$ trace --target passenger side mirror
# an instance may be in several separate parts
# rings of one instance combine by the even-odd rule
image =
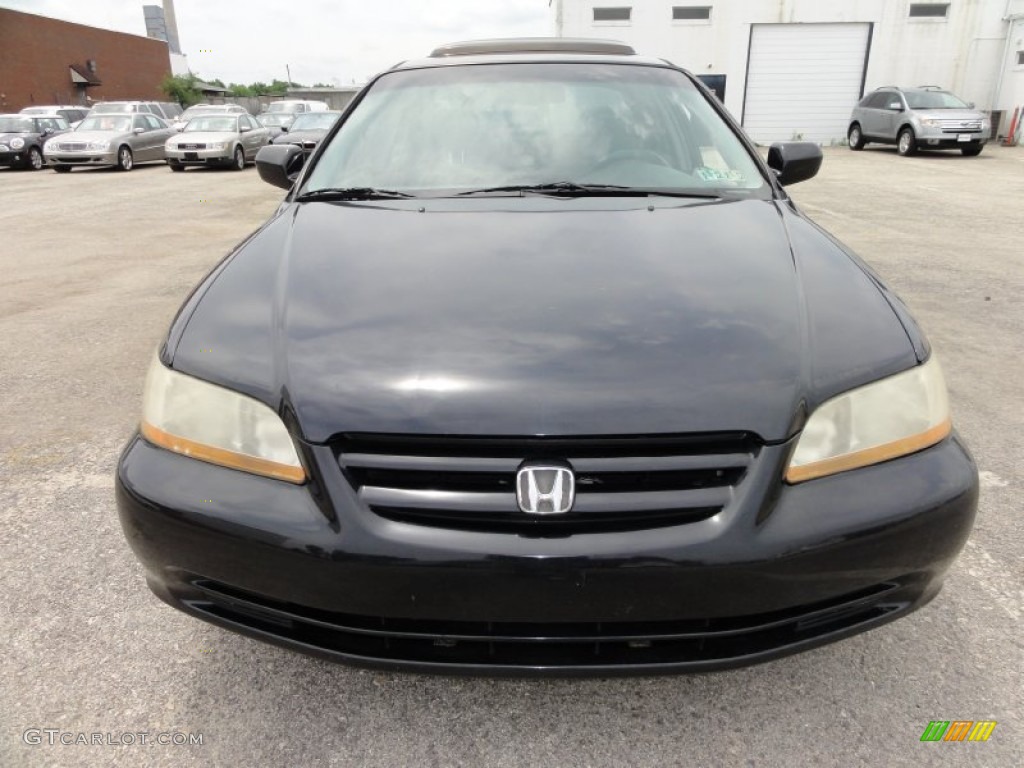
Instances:
[[[968,102],[967,106],[971,109],[975,109],[977,107],[976,106],[975,102],[971,101],[973,102]]]
[[[133,133],[137,135],[142,134],[145,130],[145,129],[141,127],[137,127],[133,129]]]
[[[767,160],[768,166],[775,171],[780,184],[784,186],[800,182],[814,177],[818,172],[823,160],[822,152],[819,146],[811,142],[784,142],[771,145]]]
[[[240,128],[240,132],[243,133],[248,132],[252,129],[248,126],[241,126]]]
[[[289,130],[287,125],[281,125],[280,128],[282,133],[287,133],[288,131]]]
[[[305,157],[300,146],[292,144],[269,144],[262,147],[256,155],[255,163],[260,176],[265,182],[287,190],[291,189],[303,166]]]

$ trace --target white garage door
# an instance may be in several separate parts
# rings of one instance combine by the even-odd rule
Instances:
[[[753,27],[749,57],[743,117],[743,124],[749,135],[758,143],[792,140],[799,137],[805,140],[825,143],[844,138],[852,108],[860,98],[870,34],[870,23],[838,23],[834,24],[760,24]]]

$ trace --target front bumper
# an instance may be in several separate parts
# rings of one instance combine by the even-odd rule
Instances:
[[[381,518],[359,503],[328,447],[304,446],[316,484],[296,486],[210,465],[159,449],[135,436],[122,454],[117,477],[118,508],[128,541],[146,569],[149,587],[168,604],[218,625],[291,648],[351,663],[428,671],[503,674],[645,674],[731,667],[767,660],[848,636],[905,615],[933,598],[970,532],[977,504],[977,470],[963,445],[954,436],[920,454],[791,487],[779,483],[789,446],[766,447],[724,511],[700,522],[653,530],[547,538],[431,528]]]
[[[28,165],[28,146],[23,149],[14,151],[0,151],[0,167],[23,167]]]
[[[915,130],[918,146],[924,148],[947,149],[955,149],[963,147],[984,146],[987,142],[989,133],[975,129],[965,130],[961,132],[937,127],[921,127]],[[970,137],[963,141],[959,140],[961,136]]]
[[[59,165],[76,166],[117,166],[117,149],[111,149],[106,151],[46,151],[45,158],[49,166]]]
[[[165,149],[166,162],[184,165],[220,165],[232,162],[233,158],[233,147],[217,150],[211,149],[189,150]]]

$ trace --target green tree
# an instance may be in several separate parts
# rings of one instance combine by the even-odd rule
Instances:
[[[176,76],[168,74],[161,83],[161,89],[169,98],[185,107],[198,103],[203,100],[203,95],[197,86],[198,79],[194,74]]]
[[[303,87],[295,82],[290,83],[282,80],[274,79],[270,85],[267,93],[278,95],[284,95],[289,87]]]

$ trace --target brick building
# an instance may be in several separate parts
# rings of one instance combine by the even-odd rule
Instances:
[[[122,99],[166,100],[159,84],[171,72],[168,44],[164,41],[72,23],[36,15],[0,8],[0,112],[12,112],[33,104],[86,104],[95,101]]]

